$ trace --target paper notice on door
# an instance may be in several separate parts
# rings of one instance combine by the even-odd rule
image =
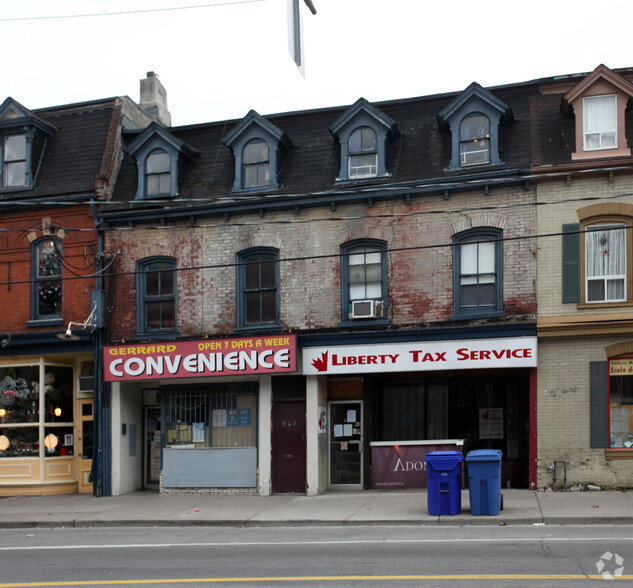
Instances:
[[[334,424],[333,427],[333,431],[334,437],[342,437],[343,435],[343,426],[340,424]]]
[[[348,410],[347,413],[347,419],[346,419],[348,423],[352,423],[356,422],[356,410]]]
[[[353,434],[353,425],[351,424],[344,424],[343,427],[343,436],[347,437],[351,437]]]

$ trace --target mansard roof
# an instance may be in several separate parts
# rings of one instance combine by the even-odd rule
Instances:
[[[118,98],[113,98],[81,103],[30,110],[9,97],[2,104],[0,112],[11,113],[4,121],[8,126],[19,120],[21,125],[28,122],[43,132],[43,142],[37,154],[37,161],[33,162],[34,184],[32,189],[13,191],[6,190],[0,193],[0,201],[21,201],[46,198],[60,198],[95,194],[97,181],[112,169],[110,163],[114,153],[114,137],[111,130],[119,124],[121,109]]]
[[[344,192],[357,194],[364,190],[392,190],[394,186],[406,188],[420,184],[440,184],[445,180],[449,182],[459,176],[484,177],[490,172],[476,166],[456,172],[445,171],[451,156],[451,132],[438,126],[438,115],[465,92],[460,92],[380,102],[371,104],[361,98],[355,105],[260,116],[253,111],[243,119],[169,128],[173,135],[199,151],[199,157],[183,166],[180,176],[179,196],[169,202],[171,214],[177,206],[212,209],[232,203],[245,209],[249,206],[267,206],[271,203],[289,202],[300,207],[303,202],[328,201],[329,196]],[[360,108],[378,113],[382,121],[399,129],[386,146],[386,163],[391,175],[386,178],[372,178],[349,182],[345,187],[337,186],[336,181],[340,168],[340,145],[330,129],[346,122]],[[232,151],[222,147],[234,143],[249,126],[256,123],[263,127],[277,129],[277,136],[286,136],[292,143],[292,150],[280,152],[278,170],[279,187],[272,195],[230,195],[234,181],[235,165]],[[503,126],[499,144],[503,165],[495,167],[495,173],[508,175],[519,168],[527,169],[531,165],[529,111],[529,96],[538,91],[539,80],[485,90],[495,104],[506,105],[514,114],[515,124]],[[126,153],[113,199],[106,212],[120,213],[126,210],[162,208],[162,204],[154,202],[133,202],[137,179],[136,162]],[[125,137],[128,142],[134,141],[137,134],[131,133]]]

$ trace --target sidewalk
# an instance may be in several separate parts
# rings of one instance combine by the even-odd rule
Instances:
[[[633,491],[569,492],[536,492],[528,490],[503,490],[504,509],[496,516],[474,516],[470,514],[468,490],[462,492],[462,514],[453,516],[428,516],[426,490],[369,491],[331,491],[318,496],[291,495],[257,496],[231,495],[167,494],[145,491],[114,497],[97,497],[81,494],[39,497],[0,497],[0,528],[10,528],[66,526],[70,527],[123,526],[237,526],[353,525],[398,524],[463,526],[468,525],[604,524],[633,524]]]

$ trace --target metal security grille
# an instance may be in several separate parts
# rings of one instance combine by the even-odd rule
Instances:
[[[257,397],[255,385],[228,385],[201,389],[165,390],[166,446],[188,445],[196,447],[247,447],[256,446],[257,416]]]

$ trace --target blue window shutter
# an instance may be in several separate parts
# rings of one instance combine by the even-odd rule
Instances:
[[[608,391],[608,362],[590,362],[590,446],[593,448],[607,448],[609,444]]]
[[[563,274],[563,303],[572,303],[580,301],[580,228],[579,224],[567,224],[563,226],[563,266],[562,270]]]

